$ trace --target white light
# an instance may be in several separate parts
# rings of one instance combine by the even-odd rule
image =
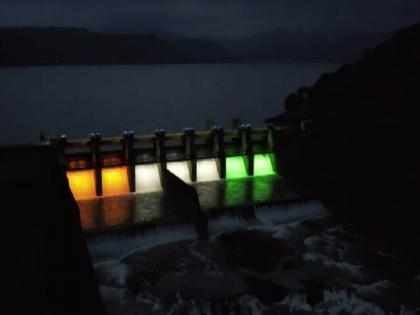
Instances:
[[[144,193],[149,192],[158,191],[162,190],[160,177],[159,172],[159,164],[146,164],[144,165],[137,165],[135,170],[136,174],[136,192]]]
[[[182,180],[187,183],[191,183],[189,167],[188,166],[188,162],[186,161],[182,161],[180,162],[171,162],[167,163],[167,169]]]
[[[219,174],[217,168],[216,159],[203,159],[197,161],[197,182],[215,181],[220,179]]]

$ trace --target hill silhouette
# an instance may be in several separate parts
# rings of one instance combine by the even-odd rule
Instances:
[[[213,42],[204,40],[179,38],[165,39],[152,34],[105,34],[90,32],[86,29],[74,28],[0,28],[0,66],[50,65],[61,64],[142,64],[165,63],[224,62],[236,59],[235,55]]]
[[[237,54],[241,54],[252,60],[308,62],[352,62],[360,58],[364,50],[370,47],[373,47],[391,35],[391,33],[383,32],[360,32],[344,31],[340,32],[336,31],[295,31],[278,28],[273,30],[250,36],[240,40],[233,41],[226,43],[226,47]]]
[[[97,64],[135,64],[180,63],[262,62],[343,62],[357,59],[366,47],[371,47],[387,35],[383,33],[358,32],[335,33],[292,31],[277,29],[238,40],[192,39],[168,32],[136,34],[132,33],[100,33],[92,32],[82,28],[36,27],[10,27],[0,29],[0,66],[52,65],[61,64],[69,65],[76,64],[82,65]]]
[[[267,121],[276,125],[303,124],[304,131],[292,134],[280,140],[283,149],[282,156],[285,176],[296,189],[314,191],[320,194],[325,204],[347,222],[354,223],[374,238],[384,240],[406,250],[407,253],[416,253],[411,244],[420,238],[418,212],[418,190],[420,182],[419,156],[416,149],[418,138],[416,108],[420,102],[419,84],[420,80],[420,23],[397,32],[387,41],[366,53],[357,63],[342,66],[336,73],[325,74],[311,87],[303,87],[285,99],[286,112]],[[413,119],[410,121],[402,118],[407,116]]]

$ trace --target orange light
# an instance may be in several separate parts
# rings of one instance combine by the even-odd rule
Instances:
[[[102,183],[103,195],[106,196],[124,194],[128,193],[129,191],[128,171],[127,167],[113,167],[111,168],[106,168],[102,169]]]
[[[67,172],[67,177],[69,181],[70,188],[76,200],[92,198],[96,197],[95,179],[95,175],[94,170],[85,170],[81,171],[71,171]]]

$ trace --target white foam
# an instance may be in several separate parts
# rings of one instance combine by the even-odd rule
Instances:
[[[295,204],[291,204],[287,206],[265,207],[261,207],[257,208],[256,216],[263,224],[272,225],[277,225],[305,219],[312,217],[326,216],[328,212],[322,204],[318,201],[312,201],[310,202],[301,203]]]
[[[101,283],[109,286],[121,288],[125,287],[128,273],[128,266],[116,260],[112,260],[110,261],[106,261],[95,264],[96,273]]]
[[[343,313],[355,315],[385,315],[384,311],[378,306],[372,303],[363,300],[357,297],[354,293],[343,290],[330,291],[326,290],[327,291],[323,291],[324,299],[321,303],[317,305],[317,310],[324,312],[331,315],[338,315]]]
[[[94,261],[110,259],[113,259],[127,255],[134,251],[145,250],[159,245],[182,240],[196,239],[196,233],[193,226],[185,225],[178,225],[176,226],[157,228],[153,230],[145,232],[144,234],[134,236],[129,238],[112,235],[105,235],[98,238],[88,239],[87,241],[90,254]]]
[[[248,314],[255,315],[261,315],[264,307],[262,303],[260,302],[258,298],[253,295],[243,295],[238,298],[238,303],[241,307],[243,310],[247,310]]]
[[[348,280],[359,282],[363,282],[365,279],[364,269],[362,265],[356,265],[345,262],[337,262],[333,261],[327,256],[323,254],[311,252],[307,252],[302,255],[305,264],[311,264],[315,266],[317,265],[327,269],[323,271],[339,273],[338,274],[342,277]]]
[[[307,302],[305,294],[288,294],[283,300],[280,304],[286,305],[289,307],[289,311],[292,312],[307,311],[311,311],[314,309]]]
[[[290,227],[282,227],[284,224],[309,218],[322,216],[328,213],[319,201],[310,202],[285,206],[277,206],[256,208],[256,212],[257,220],[254,220],[252,225],[245,221],[238,215],[226,215],[213,219],[209,220],[208,229],[210,235],[215,235],[226,232],[252,228],[267,229],[276,232],[275,237],[280,238],[282,233],[286,233]],[[178,225],[159,227],[153,230],[137,235],[130,237],[122,237],[115,235],[104,235],[100,237],[95,237],[87,239],[90,255],[94,261],[112,259],[140,250],[144,250],[159,245],[182,240],[191,240],[196,239],[197,234],[192,224],[178,224]]]
[[[376,282],[366,285],[361,285],[353,284],[352,286],[356,291],[357,295],[363,298],[372,298],[377,297],[383,294],[384,292],[385,291],[390,289],[394,287],[394,285],[388,280],[384,280]]]

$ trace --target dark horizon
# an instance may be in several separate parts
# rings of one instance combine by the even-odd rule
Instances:
[[[174,3],[167,0],[153,1],[139,1],[127,0],[122,3],[111,0],[72,1],[66,0],[57,1],[47,0],[36,1],[30,0],[0,0],[0,27],[70,27],[85,28],[91,31],[105,33],[146,33],[175,35],[192,38],[238,39],[278,29],[283,30],[321,33],[342,32],[390,32],[420,21],[420,2],[413,0],[394,1],[394,0],[365,2],[360,0],[355,1],[345,0],[339,3],[328,0],[316,1],[275,1],[271,0],[259,1],[238,1],[234,0],[224,1],[184,0]]]

